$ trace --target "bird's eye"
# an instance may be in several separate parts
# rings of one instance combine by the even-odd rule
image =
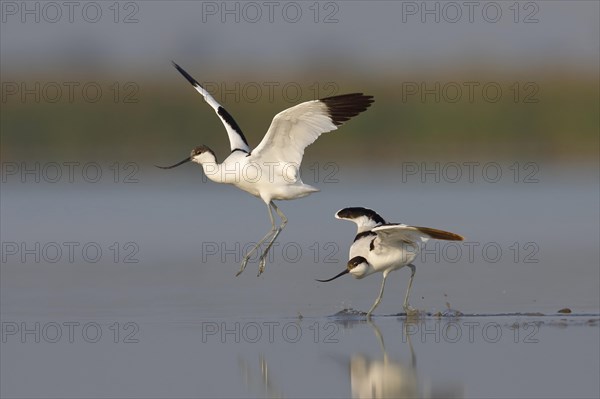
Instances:
[[[367,261],[364,258],[359,256],[350,260],[347,265],[348,270],[351,270],[355,268],[359,265]]]

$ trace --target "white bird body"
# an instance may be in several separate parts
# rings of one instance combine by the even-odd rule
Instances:
[[[360,279],[379,272],[383,273],[383,280],[379,296],[367,314],[368,317],[378,305],[382,299],[386,278],[390,272],[406,267],[411,268],[411,276],[405,298],[404,307],[407,313],[417,312],[408,305],[408,300],[416,268],[412,263],[420,251],[421,245],[425,243],[431,238],[446,240],[463,240],[462,236],[442,230],[396,223],[386,223],[384,219],[371,209],[359,207],[343,208],[337,212],[335,218],[349,220],[357,224],[357,234],[350,248],[347,269],[330,279],[316,281],[328,282],[350,272],[355,278]]]
[[[218,183],[230,184],[268,203],[272,200],[290,200],[304,197],[320,190],[312,186],[303,183],[295,165],[278,162],[266,163],[267,168],[263,168],[264,162],[256,161],[243,152],[235,151],[220,164],[216,160],[213,153],[206,152],[194,157],[192,161],[200,164],[205,174],[209,180]]]
[[[351,246],[349,252],[349,259],[359,256],[365,257],[368,262],[368,268],[364,274],[355,274],[354,278],[361,279],[373,273],[397,270],[409,264],[415,259],[419,252],[420,248],[416,242],[402,242],[397,245],[391,245],[379,236],[374,228],[371,233],[358,238]],[[423,243],[429,239],[423,237]],[[412,226],[402,225],[404,227],[410,227]]]
[[[300,167],[305,148],[316,140],[321,134],[335,130],[346,121],[367,109],[373,101],[372,97],[357,93],[336,96],[304,102],[283,111],[275,115],[268,130],[259,145],[252,151],[240,128],[232,117],[195,79],[179,66],[173,63],[176,68],[193,86],[216,112],[226,129],[230,143],[231,153],[222,163],[218,163],[214,151],[203,145],[195,148],[189,157],[174,165],[159,168],[169,169],[190,161],[201,165],[205,174],[211,181],[233,185],[264,201],[267,205],[272,228],[244,257],[238,275],[243,271],[251,255],[268,239],[268,244],[259,259],[259,275],[264,271],[266,256],[274,242],[287,223],[287,219],[275,204],[273,200],[290,200],[304,197],[319,190],[312,186],[303,183],[300,176]],[[277,213],[281,221],[280,225],[276,227],[272,211]]]

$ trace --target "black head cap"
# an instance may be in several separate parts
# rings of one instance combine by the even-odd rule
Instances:
[[[341,210],[336,213],[336,217],[342,219],[356,219],[363,216],[368,218],[372,220],[378,224],[385,224],[385,220],[378,214],[374,211],[370,209],[361,207],[348,207],[350,208],[345,208]]]
[[[365,263],[367,263],[367,259],[361,256],[357,256],[349,260],[347,266],[348,270],[352,270],[353,269],[360,264]]]

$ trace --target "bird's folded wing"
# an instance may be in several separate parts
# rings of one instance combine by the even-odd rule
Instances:
[[[230,143],[231,151],[240,150],[250,153],[250,149],[246,139],[241,129],[231,115],[212,97],[210,93],[199,84],[196,80],[177,64],[173,62],[174,67],[181,73],[204,98],[207,103],[213,108],[221,120],[226,129]]]
[[[251,153],[262,161],[291,163],[300,166],[305,148],[312,143],[322,134],[336,129],[339,125],[367,109],[373,101],[371,96],[366,96],[361,93],[354,93],[305,102],[280,112],[274,117],[268,130],[260,144]]]

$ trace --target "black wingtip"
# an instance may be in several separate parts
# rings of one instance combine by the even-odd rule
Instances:
[[[362,93],[351,93],[349,94],[339,95],[320,99],[328,108],[329,114],[334,124],[338,126],[349,120],[351,118],[366,110],[374,101],[374,97],[369,95],[365,95]]]
[[[191,75],[186,72],[183,68],[173,61],[171,61],[173,65],[193,86],[201,86]]]

